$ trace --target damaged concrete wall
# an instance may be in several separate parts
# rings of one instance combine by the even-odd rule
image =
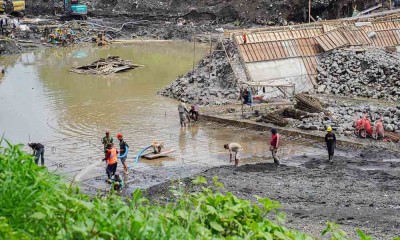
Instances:
[[[295,86],[296,92],[303,92],[308,91],[314,88],[312,82],[308,79],[307,75],[307,71],[301,58],[290,58],[288,59],[284,59],[272,61],[247,63],[246,64],[249,74],[254,82],[271,82],[284,84],[288,82],[293,83]],[[275,90],[275,93],[272,93],[266,96],[268,97],[273,97],[277,96],[279,92]]]

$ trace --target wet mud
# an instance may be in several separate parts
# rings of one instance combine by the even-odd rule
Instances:
[[[255,164],[246,164],[235,168],[231,166],[223,166],[207,170],[200,174],[206,178],[211,185],[212,179],[216,175],[226,188],[222,191],[231,192],[241,198],[257,201],[255,196],[265,197],[282,202],[282,211],[287,214],[286,224],[288,227],[311,233],[316,237],[320,237],[327,221],[332,221],[340,224],[352,237],[356,237],[355,230],[359,228],[370,234],[376,239],[390,239],[400,234],[400,165],[397,160],[400,154],[380,149],[365,149],[359,150],[345,149],[339,150],[332,164],[328,162],[322,148],[316,148],[314,152],[302,153],[284,157],[282,166],[276,166],[267,158],[263,162]],[[170,183],[151,187],[147,193],[152,200],[158,202],[169,201],[174,197],[169,194]],[[192,186],[189,179],[181,181],[186,184],[188,189],[199,190],[199,186]]]

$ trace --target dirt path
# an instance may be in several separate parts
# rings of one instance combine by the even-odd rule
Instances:
[[[287,226],[296,229],[313,234],[318,238],[327,221],[333,221],[340,224],[354,238],[356,237],[355,230],[359,228],[372,235],[376,239],[390,239],[400,235],[400,178],[398,174],[400,170],[400,163],[393,160],[397,156],[390,153],[375,155],[380,151],[363,150],[355,157],[348,158],[340,156],[336,158],[334,163],[330,164],[323,160],[326,156],[293,156],[293,161],[299,161],[298,157],[304,159],[303,163],[298,167],[287,166],[283,165],[278,167],[269,162],[251,165],[244,165],[234,169],[231,165],[208,170],[201,174],[211,182],[214,176],[218,176],[220,180],[225,186],[225,190],[233,193],[242,198],[256,200],[255,195],[278,200],[284,207],[283,211],[287,213]],[[167,195],[169,185],[165,184],[148,190],[151,199],[163,199],[162,196]],[[388,157],[394,161],[387,161]]]

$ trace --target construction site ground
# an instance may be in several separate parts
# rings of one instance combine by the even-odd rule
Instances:
[[[342,147],[337,149],[333,165],[329,163],[322,143],[314,143],[302,149],[288,152],[286,147],[280,151],[282,166],[273,165],[271,156],[260,158],[260,163],[252,165],[246,164],[235,168],[231,166],[218,167],[207,170],[199,175],[206,177],[211,186],[213,177],[217,176],[224,185],[227,192],[231,192],[242,198],[257,201],[255,196],[266,197],[281,202],[283,211],[287,214],[286,224],[288,227],[311,233],[317,238],[321,238],[321,233],[327,222],[335,222],[340,224],[349,234],[351,238],[356,238],[355,230],[359,228],[370,234],[376,239],[391,239],[400,234],[400,211],[398,207],[400,203],[400,169],[399,154],[380,149],[368,148],[357,149]],[[173,197],[170,193],[170,182],[148,189],[148,195],[155,201],[167,201]],[[188,189],[200,190],[199,186],[190,186],[190,180],[182,181],[189,186]]]

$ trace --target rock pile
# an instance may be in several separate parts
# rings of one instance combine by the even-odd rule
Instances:
[[[364,97],[394,101],[400,100],[400,55],[395,53],[389,53],[380,49],[375,49],[359,53],[352,51],[340,50],[336,50],[322,57],[319,69],[317,92],[331,94],[346,96],[353,96]]]
[[[387,131],[400,133],[400,106],[394,107],[381,107],[365,105],[352,105],[345,103],[337,103],[332,101],[327,104],[330,106],[325,109],[331,113],[331,117],[322,113],[314,117],[303,119],[294,125],[301,129],[312,130],[325,130],[326,126],[331,126],[335,129],[337,133],[348,135],[352,134],[354,127],[353,125],[356,119],[363,115],[363,111],[368,113],[372,123],[374,124],[376,119],[379,119],[382,114],[385,131]]]
[[[179,78],[170,85],[159,92],[159,94],[165,96],[177,99],[185,102],[196,103],[202,105],[209,105],[213,104],[218,105],[236,102],[239,97],[240,87],[238,82],[234,74],[224,51],[214,51],[211,55],[204,58],[194,70]],[[237,58],[238,56],[236,49],[231,41],[224,41],[224,45],[231,58]],[[222,45],[220,42],[217,46],[217,50],[223,50]]]

